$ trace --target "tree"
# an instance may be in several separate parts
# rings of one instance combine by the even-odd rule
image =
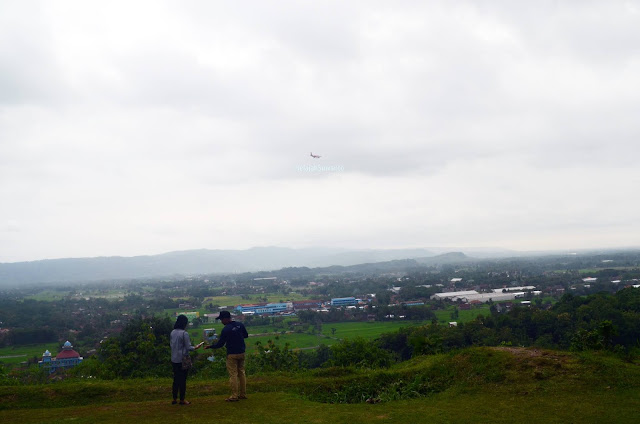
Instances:
[[[452,320],[457,320],[459,317],[459,309],[456,307],[454,307],[454,309],[450,316]]]
[[[377,292],[375,297],[377,302],[379,306],[384,306],[388,305],[391,301],[391,296],[388,290],[384,290],[386,291]]]
[[[169,335],[173,327],[169,318],[150,317],[150,318],[133,318],[118,336],[105,339],[101,344],[98,356],[105,363],[103,378],[132,377],[146,377],[167,375],[169,371],[170,356]]]

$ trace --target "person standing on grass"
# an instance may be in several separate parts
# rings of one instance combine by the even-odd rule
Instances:
[[[245,355],[245,343],[244,339],[249,337],[247,331],[243,324],[232,320],[230,313],[227,311],[221,311],[216,319],[221,321],[224,326],[218,342],[210,346],[206,346],[205,349],[217,349],[226,345],[227,353],[226,367],[229,374],[232,395],[225,400],[229,402],[234,402],[243,399],[247,399],[246,394]]]
[[[190,340],[188,332],[185,330],[188,323],[188,318],[184,315],[178,315],[174,328],[170,335],[171,359],[173,370],[173,380],[172,391],[173,399],[172,404],[176,404],[179,392],[180,400],[180,405],[188,405],[191,403],[185,400],[186,386],[186,382],[188,373],[188,369],[184,370],[182,366],[182,360],[184,356],[189,354],[189,352],[199,348],[205,343],[202,342],[196,346],[192,346]]]

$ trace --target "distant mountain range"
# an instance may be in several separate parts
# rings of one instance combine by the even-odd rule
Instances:
[[[267,271],[288,267],[315,267],[346,266],[409,259],[415,259],[416,263],[424,265],[432,263],[434,258],[444,251],[440,248],[418,249],[355,250],[324,248],[312,248],[296,249],[277,247],[256,247],[245,250],[210,250],[206,249],[181,251],[149,256],[77,258],[56,259],[11,263],[0,263],[0,287],[28,284],[47,283],[71,283],[95,281],[175,276],[180,275],[214,274]],[[468,251],[478,257],[496,257],[514,255],[512,251],[489,249],[475,249]],[[440,262],[464,261],[466,256],[460,252],[452,256],[442,255]]]

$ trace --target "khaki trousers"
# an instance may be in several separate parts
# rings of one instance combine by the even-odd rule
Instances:
[[[229,375],[229,380],[232,394],[231,398],[246,397],[246,385],[245,362],[245,353],[240,354],[231,354],[227,355],[226,365]]]

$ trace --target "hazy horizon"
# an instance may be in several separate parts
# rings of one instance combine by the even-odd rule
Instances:
[[[61,257],[41,258],[22,261],[14,261],[0,262],[0,264],[8,264],[24,262],[32,262],[65,259],[87,259],[110,258],[129,258],[166,255],[171,254],[202,251],[237,252],[245,252],[262,249],[285,249],[295,251],[328,251],[332,254],[343,253],[390,252],[414,251],[423,250],[429,254],[424,257],[444,255],[451,253],[463,253],[468,256],[482,259],[504,257],[531,257],[541,255],[578,254],[600,252],[622,252],[639,250],[640,246],[622,246],[607,248],[551,249],[533,250],[517,250],[486,246],[454,246],[448,247],[438,246],[415,247],[386,249],[382,248],[334,248],[326,246],[312,246],[297,248],[286,246],[254,246],[244,249],[218,249],[202,248],[175,250],[128,255],[121,255],[117,254],[111,255],[85,256]],[[410,259],[416,255],[409,255],[401,259]]]
[[[484,246],[521,251],[616,249],[639,245],[640,221],[637,217],[640,145],[640,0],[601,2],[500,2],[448,1],[259,2],[156,1],[91,3],[73,0],[0,2],[0,263],[56,258],[149,255],[192,249],[246,249],[257,246],[368,248],[377,249]]]

